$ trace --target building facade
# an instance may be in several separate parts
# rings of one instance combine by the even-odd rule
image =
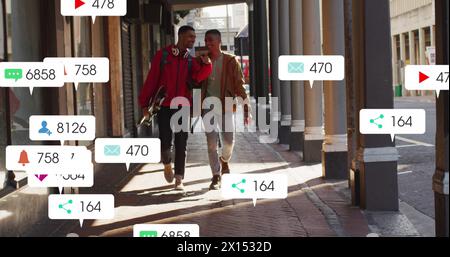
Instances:
[[[240,4],[235,4],[226,6],[212,7],[215,9],[202,8],[191,10],[189,13],[176,27],[177,28],[183,25],[190,25],[194,27],[197,33],[196,50],[201,51],[205,45],[204,39],[205,33],[210,29],[218,29],[222,35],[222,45],[225,50],[234,53],[235,49],[235,38],[240,31],[248,24],[248,8],[246,3],[242,3]],[[221,11],[216,13],[213,10],[219,10]]]
[[[62,17],[59,0],[2,0],[0,7],[1,26],[0,43],[0,60],[12,62],[42,62],[45,57],[108,57],[110,61],[110,81],[104,84],[92,83],[79,84],[77,91],[72,83],[67,83],[61,88],[36,88],[31,95],[27,88],[0,88],[0,191],[6,194],[16,187],[26,185],[26,172],[6,171],[5,162],[5,150],[7,145],[51,144],[47,142],[32,142],[29,138],[29,116],[34,115],[94,115],[96,119],[96,137],[138,137],[152,134],[151,129],[141,129],[137,126],[142,114],[137,102],[138,95],[149,70],[151,59],[159,48],[173,42],[173,26],[170,6],[159,1],[128,1],[128,14],[124,17],[97,17],[94,24],[91,17]],[[21,233],[20,229],[36,221],[46,208],[48,189],[36,189],[36,195],[30,204],[35,211],[19,205],[13,208],[14,213],[18,213],[15,221],[2,229],[16,229],[17,235]],[[65,145],[85,145],[90,150],[94,151],[94,141],[67,141]],[[161,16],[152,16],[144,15],[144,9],[159,8]],[[95,165],[96,172],[101,166]]]
[[[392,84],[400,95],[406,94],[399,71],[407,64],[427,64],[427,56],[436,44],[436,64],[448,64],[448,0],[371,0],[347,1],[323,0],[321,9],[316,0],[277,0],[248,2],[250,78],[252,96],[258,97],[258,107],[270,110],[270,97],[278,97],[280,114],[270,116],[278,123],[279,131],[278,143],[286,144],[296,143],[303,155],[322,163],[323,177],[329,179],[348,179],[353,204],[367,211],[399,211],[397,172],[398,153],[389,134],[367,135],[359,132],[359,111],[363,109],[394,109]],[[158,49],[175,41],[174,11],[200,8],[210,5],[212,1],[182,0],[151,1],[147,0],[128,1],[128,14],[124,17],[98,17],[94,25],[90,18],[61,17],[58,0],[1,0],[0,13],[1,26],[0,43],[0,61],[41,61],[46,57],[108,57],[110,61],[110,82],[103,84],[81,84],[76,91],[71,83],[61,88],[39,88],[30,96],[28,89],[0,88],[0,174],[8,184],[15,174],[3,167],[6,145],[30,144],[28,137],[28,116],[33,115],[67,115],[90,114],[95,116],[97,121],[97,137],[136,137],[153,135],[150,129],[141,130],[136,125],[142,115],[136,100],[149,68],[150,61]],[[346,80],[337,82],[330,82],[312,88],[299,84],[284,83],[277,78],[278,56],[303,52],[331,55],[346,55]],[[436,101],[436,138],[442,139],[436,141],[436,171],[432,181],[436,205],[436,231],[438,236],[448,236],[448,91],[444,91]],[[18,235],[23,234],[23,229],[45,215],[48,194],[47,189],[38,189],[26,204],[16,203],[9,212],[17,214],[1,228]],[[86,145],[91,151],[94,147],[93,142],[65,142],[71,145]],[[241,0],[217,0],[213,4],[231,4],[244,2]],[[269,62],[273,69],[269,80]],[[95,172],[103,166],[95,164]],[[14,180],[20,184],[19,173]],[[373,40],[373,35],[378,35],[377,40]],[[428,62],[433,62],[431,53]],[[423,92],[412,92],[417,96]],[[297,42],[304,43],[301,48]],[[204,42],[200,37],[197,42]]]
[[[404,82],[403,70],[406,65],[427,65],[436,63],[435,56],[436,37],[435,32],[435,1],[431,0],[390,0],[391,28],[393,60],[394,82],[395,96],[407,96],[430,95],[434,94],[433,92],[417,91],[405,91]]]

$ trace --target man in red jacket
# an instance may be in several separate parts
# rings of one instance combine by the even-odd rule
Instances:
[[[193,82],[199,83],[208,78],[212,70],[211,60],[207,56],[203,56],[199,59],[191,57],[188,49],[194,47],[196,36],[194,28],[187,26],[182,26],[178,32],[179,39],[177,44],[168,46],[158,51],[152,61],[150,70],[143,88],[139,97],[140,106],[142,107],[144,116],[149,116],[148,107],[150,98],[154,97],[160,87],[164,87],[166,92],[166,97],[157,116],[159,131],[159,137],[161,141],[161,158],[164,165],[164,176],[169,183],[173,182],[174,176],[172,168],[172,164],[171,152],[173,131],[170,123],[171,117],[179,110],[170,108],[172,100],[177,97],[184,97],[190,100],[192,99],[192,93],[188,83]],[[185,190],[182,181],[184,177],[185,169],[187,140],[188,136],[188,131],[175,132],[175,190]]]

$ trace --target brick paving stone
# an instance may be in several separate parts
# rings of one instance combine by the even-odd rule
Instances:
[[[189,136],[187,163],[185,181],[186,193],[179,193],[172,190],[173,186],[164,180],[161,164],[145,164],[135,172],[122,174],[121,179],[100,178],[94,182],[101,185],[102,191],[113,188],[116,201],[116,214],[113,220],[86,221],[81,229],[77,222],[68,222],[66,226],[61,226],[52,234],[63,235],[73,232],[83,236],[132,236],[132,227],[136,224],[154,223],[165,224],[173,223],[177,224],[192,223],[200,225],[200,236],[285,236],[292,237],[323,236],[328,237],[337,235],[326,216],[306,194],[305,189],[310,187],[322,202],[335,212],[346,235],[353,236],[365,236],[368,230],[365,218],[357,208],[353,208],[324,180],[318,179],[321,175],[321,167],[304,165],[301,161],[298,153],[290,152],[287,146],[278,144],[264,145],[259,142],[256,134],[240,133],[236,134],[236,146],[230,165],[233,173],[285,172],[289,179],[289,193],[287,199],[267,200],[258,200],[255,208],[251,200],[224,200],[220,195],[220,191],[208,191],[211,175],[206,147],[206,139],[201,132]],[[117,168],[124,172],[124,165],[109,165],[109,173],[114,173]],[[95,186],[90,192],[95,191]]]

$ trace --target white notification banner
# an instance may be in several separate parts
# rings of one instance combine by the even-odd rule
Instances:
[[[92,163],[90,165],[82,167],[74,167],[63,172],[59,173],[49,173],[45,170],[41,171],[37,170],[31,172],[29,171],[27,172],[28,178],[28,185],[31,187],[41,188],[50,187],[56,187],[60,188],[65,187],[92,187],[94,183],[94,168]]]
[[[32,62],[0,62],[0,87],[24,87],[29,88],[31,94],[33,93],[33,89],[37,87],[64,87],[64,68],[59,64],[54,63]]]
[[[97,16],[125,16],[127,12],[127,0],[61,0],[61,12],[62,16],[91,16],[94,23]]]
[[[435,90],[438,97],[441,90],[449,90],[449,65],[408,65],[405,69],[405,88],[409,90]]]
[[[161,144],[160,139],[156,138],[99,138],[95,140],[95,159],[97,163],[125,163],[128,171],[131,163],[159,163],[161,158]]]
[[[87,167],[92,164],[92,153],[84,146],[55,146],[51,145],[39,146],[32,146],[29,145],[25,146],[6,146],[6,167],[8,170],[25,171],[43,171],[55,173],[58,172],[60,173],[73,171],[74,167]]]
[[[30,127],[29,132],[31,141],[61,141],[62,146],[66,140],[90,141],[95,139],[96,127],[96,120],[94,116],[81,116],[49,115],[51,116],[31,116],[29,120]]]
[[[55,220],[80,220],[81,227],[83,220],[100,219],[110,219],[114,218],[115,211],[114,206],[114,196],[110,194],[66,194],[56,195],[49,195],[48,202],[48,210],[49,218]]]
[[[288,191],[288,180],[286,174],[226,174],[222,176],[221,191],[222,196],[226,199],[253,199],[253,204],[256,205],[256,201],[258,198],[263,199],[283,199],[287,197]]]
[[[343,56],[327,55],[329,56],[321,55],[317,56],[309,55],[285,55],[279,57],[279,79],[283,81],[309,81],[312,88],[314,81],[342,81],[345,77],[345,60]]]
[[[393,141],[396,134],[424,134],[426,131],[426,112],[422,109],[364,109],[360,111],[360,134],[390,134]]]
[[[133,226],[133,236],[136,237],[200,237],[199,233],[200,229],[198,224],[138,224]]]
[[[69,83],[74,83],[76,91],[78,88],[78,83],[105,83],[109,82],[110,78],[110,63],[108,58],[103,57],[99,58],[95,57],[91,58],[75,58],[57,57],[55,58],[45,58],[44,61],[46,63],[58,63],[64,67],[64,82]]]

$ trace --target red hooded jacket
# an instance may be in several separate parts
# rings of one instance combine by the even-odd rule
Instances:
[[[158,51],[152,61],[150,70],[139,97],[139,103],[142,108],[148,107],[150,98],[153,97],[161,85],[166,87],[167,96],[161,106],[169,107],[173,98],[178,97],[186,97],[191,103],[192,93],[188,86],[188,58],[185,58],[183,52],[176,56],[172,53],[173,45],[164,48],[168,53],[162,72],[160,70],[163,53],[162,49]],[[212,64],[205,65],[197,60],[196,58],[192,57],[192,65],[191,70],[192,80],[199,83],[208,78],[212,70]]]

